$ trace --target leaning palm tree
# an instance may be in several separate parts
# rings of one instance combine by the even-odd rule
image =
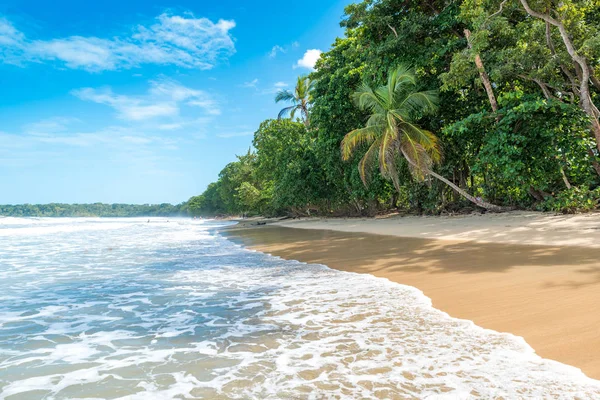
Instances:
[[[494,211],[500,211],[504,209],[472,196],[447,179],[433,171],[433,165],[441,160],[441,147],[438,139],[433,133],[418,127],[415,123],[417,119],[436,110],[438,100],[437,91],[416,91],[416,77],[414,72],[406,66],[400,66],[389,73],[387,84],[374,89],[364,83],[352,96],[358,108],[371,114],[364,128],[353,130],[344,137],[341,144],[342,159],[348,160],[356,148],[364,143],[370,146],[358,165],[360,176],[364,184],[368,184],[368,176],[376,158],[378,159],[380,172],[384,178],[391,180],[397,191],[400,187],[396,163],[398,156],[402,156],[407,162],[413,176],[420,181],[430,176],[440,180],[478,206]]]
[[[283,101],[292,103],[293,105],[285,108],[280,111],[278,115],[278,120],[287,117],[288,115],[293,119],[298,111],[299,112],[304,123],[308,128],[309,124],[309,107],[312,100],[311,92],[315,82],[307,76],[299,76],[296,85],[294,92],[287,90],[281,90],[276,94],[275,101],[278,102]]]

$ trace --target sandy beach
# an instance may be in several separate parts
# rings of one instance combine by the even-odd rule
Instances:
[[[600,301],[600,214],[569,216],[519,212],[518,213],[477,215],[453,217],[394,217],[383,219],[319,219],[293,220],[247,229],[234,229],[224,232],[228,237],[253,249],[285,258],[326,265],[332,268],[359,273],[367,273],[418,288],[431,298],[435,307],[455,317],[471,320],[481,327],[522,336],[543,357],[578,367],[591,377],[600,379],[600,314],[597,310]]]

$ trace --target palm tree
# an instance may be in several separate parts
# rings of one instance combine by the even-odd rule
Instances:
[[[294,92],[287,90],[280,90],[275,97],[275,101],[278,102],[283,101],[292,103],[293,105],[285,108],[280,111],[277,118],[279,119],[289,116],[293,119],[295,116],[296,112],[300,112],[301,117],[306,127],[309,127],[309,107],[312,100],[311,92],[314,85],[314,81],[305,75],[298,77]]]
[[[434,134],[415,125],[416,120],[420,117],[434,112],[437,108],[438,97],[436,91],[416,91],[416,77],[414,72],[406,66],[400,66],[389,73],[387,84],[373,89],[364,83],[352,97],[358,108],[371,114],[364,128],[359,128],[348,133],[341,142],[342,159],[348,160],[356,148],[363,144],[370,144],[369,148],[358,164],[359,172],[363,183],[367,185],[368,175],[375,159],[379,159],[379,169],[383,177],[392,181],[398,191],[400,187],[396,163],[398,156],[402,156],[408,163],[412,175],[421,181],[430,175],[443,182],[478,206],[494,211],[503,211],[503,208],[490,204],[472,196],[447,179],[432,170],[434,164],[441,160],[441,147],[438,139]]]

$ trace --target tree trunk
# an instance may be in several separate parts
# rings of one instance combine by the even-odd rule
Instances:
[[[301,109],[301,113],[304,124],[307,129],[309,129],[310,125],[309,116],[308,105],[306,101],[304,100],[302,100]]]
[[[427,171],[428,174],[443,182],[470,201],[479,207],[481,207],[494,212],[503,212],[508,211],[512,208],[498,206],[484,201],[473,196],[472,196],[462,189],[447,179],[440,175],[432,171]]]
[[[545,83],[538,79],[533,79],[533,80],[541,89],[543,93],[545,98],[548,99],[554,98],[554,97],[550,92],[545,84]]]
[[[599,90],[600,90],[600,81],[592,72],[591,76],[591,80],[594,86]]]
[[[588,153],[592,161],[591,162],[594,169],[599,176],[600,176],[600,165],[596,160],[596,156],[593,151],[592,149],[588,148]]]
[[[591,119],[591,130],[595,137],[598,150],[600,150],[600,122],[595,111],[596,108],[591,99],[589,83],[591,78],[591,71],[586,59],[578,53],[564,24],[560,21],[552,17],[548,14],[541,13],[536,11],[531,8],[527,0],[520,0],[525,10],[529,15],[542,20],[558,28],[562,39],[568,53],[575,64],[578,68],[581,74],[579,91],[580,101],[580,106],[583,110]]]
[[[488,75],[485,70],[483,62],[479,54],[477,52],[475,55],[475,63],[481,79],[488,96],[489,101],[491,105],[493,112],[498,112],[498,106],[497,102],[490,79]],[[472,48],[470,41],[471,32],[467,29],[465,29],[464,32],[467,42],[469,49],[473,49]]]
[[[555,47],[553,43],[551,31],[551,24],[546,20],[546,38],[547,44],[551,52],[552,56],[556,59],[559,64],[561,69],[567,78],[568,78],[572,88],[573,94],[578,94],[578,89],[575,77],[567,67],[561,62],[556,53]]]
[[[530,186],[528,189],[528,193],[538,201],[540,202],[544,201],[544,198],[542,194],[532,186],[530,184]]]
[[[561,166],[560,169],[560,170],[563,181],[566,187],[570,190],[572,187],[564,170]]]
[[[392,196],[391,203],[391,208],[393,209],[397,207],[398,197],[399,199],[399,194],[398,192],[394,192]]]

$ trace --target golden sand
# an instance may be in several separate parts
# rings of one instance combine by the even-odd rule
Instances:
[[[600,249],[590,247],[522,245],[408,238],[351,232],[341,232],[268,226],[251,229],[235,229],[225,232],[227,236],[251,248],[285,258],[311,263],[320,263],[339,270],[371,274],[418,288],[433,300],[433,306],[455,317],[472,320],[479,326],[524,337],[539,355],[581,368],[590,377],[600,379]]]

